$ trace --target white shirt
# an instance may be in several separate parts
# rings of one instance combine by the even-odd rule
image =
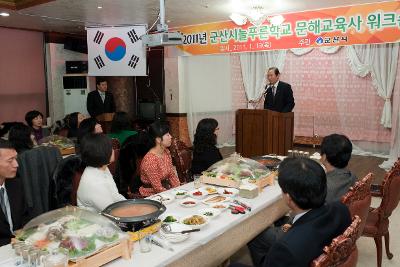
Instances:
[[[118,201],[127,199],[119,193],[117,187],[111,174],[108,168],[104,171],[98,168],[90,167],[86,167],[82,175],[79,185],[77,193],[77,201],[78,207],[84,208],[92,211],[97,212],[104,210],[109,205]]]
[[[274,97],[276,93],[276,91],[279,83],[279,79],[275,84],[271,85],[270,83],[269,87],[271,87],[273,95]],[[272,87],[273,85],[273,89]]]
[[[10,204],[9,201],[6,188],[5,185],[5,183],[4,183],[0,186],[0,190],[2,188],[4,188],[4,200],[7,213],[7,219],[9,223],[10,227],[10,230],[12,234],[13,232],[13,224],[12,220]]]
[[[104,104],[105,99],[105,95],[106,93],[99,90],[97,90]]]
[[[292,225],[293,224],[304,215],[311,210],[307,210],[307,211],[300,213],[296,215],[295,216],[293,219]]]

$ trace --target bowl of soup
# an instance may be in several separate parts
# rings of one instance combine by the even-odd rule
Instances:
[[[129,199],[114,203],[105,208],[102,212],[103,215],[109,218],[119,225],[122,230],[129,231],[136,231],[150,224],[155,222],[161,214],[165,212],[166,208],[163,204],[157,201],[152,200],[148,199]]]

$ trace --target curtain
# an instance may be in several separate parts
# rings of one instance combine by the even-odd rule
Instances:
[[[243,82],[248,102],[249,101],[256,101],[260,99],[262,95],[267,81],[265,75],[268,68],[272,67],[276,67],[281,70],[284,68],[284,63],[286,55],[286,50],[276,50],[272,51],[259,52],[245,53],[240,53],[240,60],[242,72]]]
[[[234,112],[232,108],[231,70],[230,55],[210,55],[208,56],[191,56],[193,57],[183,56],[179,57],[178,65],[179,77],[179,87],[182,88],[186,95],[185,96],[189,135],[192,141],[198,122],[204,118],[213,118],[217,120],[219,125],[218,142],[219,145],[232,145],[234,142],[234,136],[233,132],[234,124]]]
[[[373,85],[377,91],[377,94],[385,101],[381,117],[381,124],[390,129],[392,125],[391,116],[391,99],[396,75],[399,49],[399,43],[394,43],[392,44],[378,44],[364,45],[350,46],[346,47],[348,61],[353,72],[357,75],[363,77],[370,73],[372,79]]]

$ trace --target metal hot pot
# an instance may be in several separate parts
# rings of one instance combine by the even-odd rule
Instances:
[[[123,231],[137,231],[155,223],[160,215],[165,212],[166,208],[162,203],[153,200],[147,199],[129,199],[127,200],[120,201],[112,204],[105,208],[101,213],[104,216],[109,218],[115,222]],[[154,212],[138,216],[128,217],[117,217],[112,214],[113,210],[119,208],[124,207],[128,207],[134,209],[137,204],[144,205],[149,205],[150,207],[154,207],[157,209]]]

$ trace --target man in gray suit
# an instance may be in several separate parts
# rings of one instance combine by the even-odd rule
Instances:
[[[351,157],[352,149],[352,145],[350,140],[346,136],[338,134],[332,134],[323,138],[321,146],[321,163],[326,167],[327,185],[327,193],[326,202],[329,203],[335,201],[339,201],[343,195],[347,193],[350,187],[353,186],[357,179],[350,171],[346,169],[346,168]]]

